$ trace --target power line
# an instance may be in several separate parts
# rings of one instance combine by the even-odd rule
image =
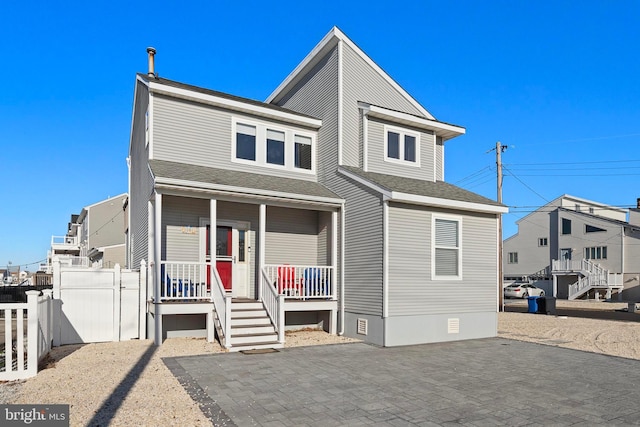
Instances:
[[[515,178],[523,185],[535,194],[544,200],[549,204],[549,200],[547,199],[532,188],[523,181],[510,170],[510,169],[503,165],[503,168],[509,172],[511,176]]]
[[[640,162],[640,159],[636,160],[614,160],[592,161],[587,161],[579,162],[575,161],[569,162],[555,162],[533,163],[509,163],[509,166],[518,165],[524,166],[547,165],[563,165],[586,164],[597,164],[620,163],[627,163]]]

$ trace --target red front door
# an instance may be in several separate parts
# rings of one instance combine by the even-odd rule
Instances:
[[[232,248],[232,228],[225,226],[217,226],[216,231],[216,252],[215,256],[216,268],[226,291],[232,291],[232,269],[233,265]],[[208,257],[210,256],[209,237],[209,227],[207,224],[206,241],[206,253]],[[207,283],[209,287],[209,277],[210,269],[207,265]]]

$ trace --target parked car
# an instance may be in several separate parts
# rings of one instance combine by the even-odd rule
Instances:
[[[526,283],[514,283],[504,288],[504,296],[507,298],[526,298],[529,296],[544,296],[545,294],[544,290],[536,287],[536,286]]]

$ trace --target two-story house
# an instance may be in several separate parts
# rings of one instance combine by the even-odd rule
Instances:
[[[505,281],[517,278],[522,280],[534,282],[548,293],[563,299],[590,298],[610,298],[614,295],[621,299],[637,300],[640,296],[640,209],[628,210],[565,194],[553,200],[517,221],[518,233],[504,240],[503,251],[503,261]]]
[[[338,29],[334,27],[263,103],[157,77],[153,49],[149,48],[150,72],[137,75],[129,157],[130,173],[129,233],[132,267],[138,267],[142,259],[149,260],[149,329],[159,344],[164,336],[206,334],[212,340],[214,328],[222,344],[234,350],[283,345],[285,328],[313,326],[387,346],[496,336],[498,283],[498,217],[507,209],[496,202],[444,182],[444,143],[465,132],[464,128],[437,120]]]
[[[125,216],[124,207],[128,199],[128,195],[123,193],[84,207],[79,214],[72,214],[65,236],[51,236],[51,248],[48,253],[46,265],[40,266],[40,270],[51,272],[53,258],[59,258],[63,264],[84,267],[86,266],[112,268],[117,264],[124,266],[126,261],[125,232]]]

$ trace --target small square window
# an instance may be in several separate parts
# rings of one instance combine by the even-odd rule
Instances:
[[[539,238],[538,241],[538,246],[544,247],[548,246],[548,238],[544,237],[546,238]]]

